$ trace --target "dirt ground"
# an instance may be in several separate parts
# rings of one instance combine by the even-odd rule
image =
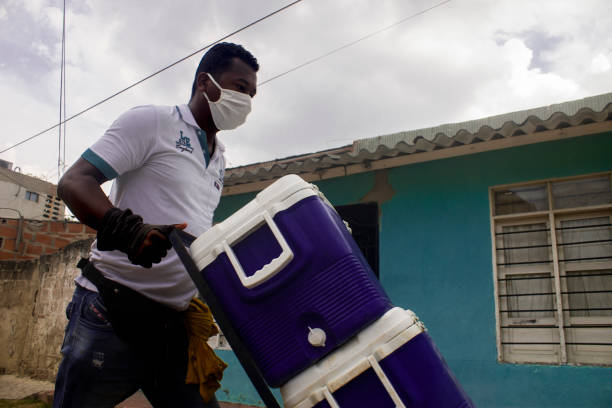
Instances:
[[[0,375],[0,408],[41,408],[50,407],[50,405],[40,402],[33,401],[25,398],[35,395],[37,399],[50,403],[54,386],[53,382],[42,381],[11,375]],[[150,408],[151,406],[140,391],[121,404],[116,408]],[[257,408],[244,405],[221,402],[220,404],[221,408]]]
[[[14,375],[0,375],[0,400],[5,399],[20,399],[39,393],[49,391],[53,391],[54,385],[52,382],[42,381],[26,378],[18,377]]]
[[[28,378],[18,377],[14,375],[0,375],[0,408],[41,408],[50,406],[54,385],[52,382],[40,381]],[[151,406],[142,393],[138,393],[133,396],[119,405],[117,408],[150,408]],[[35,398],[27,398],[33,396]],[[46,406],[43,402],[47,402]]]

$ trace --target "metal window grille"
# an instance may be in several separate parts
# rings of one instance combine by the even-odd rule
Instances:
[[[498,359],[503,362],[520,363],[577,364],[612,365],[612,180],[609,172],[585,177],[546,181],[523,185],[491,188],[492,233],[496,300]]]

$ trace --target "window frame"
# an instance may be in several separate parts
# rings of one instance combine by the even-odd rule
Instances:
[[[25,199],[33,202],[38,203],[40,199],[41,194],[33,191],[26,190],[25,195]],[[31,199],[35,196],[35,200]]]
[[[575,181],[600,177],[607,177],[612,189],[612,172],[608,171],[570,177],[556,178],[493,186],[489,187],[490,222],[496,326],[497,361],[501,363],[531,363],[583,365],[612,365],[612,346],[598,354],[605,355],[606,363],[597,362],[598,346],[591,347],[571,344],[565,337],[576,336],[573,329],[581,327],[590,329],[602,326],[604,333],[607,328],[612,328],[612,316],[570,316],[570,311],[564,310],[569,303],[569,298],[566,273],[593,270],[612,270],[612,261],[594,261],[563,265],[560,260],[563,250],[560,244],[562,234],[558,234],[557,230],[565,220],[585,219],[604,216],[610,217],[612,224],[612,203],[559,209],[554,208],[552,184],[556,182]],[[502,250],[498,234],[507,226],[530,224],[542,223],[546,224],[550,253],[551,265],[537,265],[526,271],[519,266],[514,270],[510,267],[499,267],[498,251]],[[553,317],[532,318],[503,316],[504,311],[510,310],[506,289],[500,280],[512,276],[527,275],[537,273],[548,273],[552,274],[553,306]],[[548,210],[496,215],[496,193],[505,189],[529,187],[539,184],[545,185],[548,201]],[[531,344],[527,341],[509,342],[503,339],[514,338],[516,333],[533,328],[532,332],[537,332],[542,325],[547,329],[555,328],[558,330],[550,330],[551,341],[547,345]],[[577,351],[581,347],[592,352],[591,358],[587,356],[584,361],[576,361],[582,358]],[[522,338],[529,340],[531,335],[523,334]],[[571,358],[568,358],[568,349],[574,348],[570,350]],[[546,332],[542,331],[542,337],[546,337]],[[533,353],[532,361],[528,356]]]

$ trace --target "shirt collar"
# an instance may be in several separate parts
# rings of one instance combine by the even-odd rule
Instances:
[[[177,105],[180,112],[180,116],[183,121],[189,125],[197,129],[200,129],[199,125],[197,124],[193,115],[187,103],[182,105]],[[225,147],[217,135],[215,138],[216,149],[215,147],[215,154],[217,149],[221,152],[225,152]]]

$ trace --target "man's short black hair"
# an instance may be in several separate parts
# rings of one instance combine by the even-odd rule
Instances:
[[[192,87],[191,98],[194,94],[197,86],[197,78],[200,73],[207,72],[214,76],[216,76],[226,70],[230,66],[232,58],[238,58],[251,67],[256,72],[258,71],[259,67],[257,60],[252,54],[240,45],[226,42],[222,42],[217,44],[204,54],[197,69]]]

